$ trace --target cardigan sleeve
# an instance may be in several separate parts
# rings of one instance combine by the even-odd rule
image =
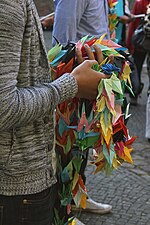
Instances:
[[[19,72],[20,64],[21,49],[25,26],[26,26],[26,19],[27,21],[25,10],[22,5],[18,0],[9,1],[11,0],[1,0],[0,3],[0,69],[0,130],[7,130],[13,127],[20,126],[24,125],[37,119],[44,116],[49,110],[54,110],[56,105],[68,98],[71,98],[75,96],[78,88],[76,80],[72,75],[68,74],[63,75],[62,77],[48,85],[42,85],[17,88],[17,77]],[[25,0],[21,2],[27,2]]]

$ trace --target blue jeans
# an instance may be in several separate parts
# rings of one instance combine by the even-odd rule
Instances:
[[[0,195],[0,225],[51,225],[53,221],[53,210],[57,195],[57,189],[56,185],[53,185],[52,187],[41,192],[36,194],[27,195],[21,196],[23,195],[15,196],[6,196]]]

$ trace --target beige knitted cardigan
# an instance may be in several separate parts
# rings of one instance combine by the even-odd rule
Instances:
[[[56,105],[68,98],[74,97],[77,92],[77,84],[75,79],[71,74],[66,74],[54,82],[51,82],[47,57],[44,45],[42,30],[35,7],[33,0],[0,0],[0,194],[7,195],[12,195],[29,194],[39,192],[49,187],[56,182],[55,176],[52,164],[52,153],[54,149],[54,120],[53,113]]]

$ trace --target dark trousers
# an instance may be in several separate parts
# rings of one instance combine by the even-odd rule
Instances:
[[[147,53],[145,52],[147,51],[141,51],[137,49],[135,49],[133,56],[135,64],[136,64],[138,74],[140,83],[141,83],[141,73],[144,61]]]
[[[82,162],[79,174],[80,174],[83,180],[84,184],[86,183],[85,168],[86,170],[87,163],[88,161],[89,149],[84,150],[84,152],[80,152],[82,151],[77,147],[75,147],[72,149],[72,153],[77,155],[78,154],[83,161]]]
[[[56,198],[57,193],[57,189],[56,185],[53,185],[52,187],[41,192],[36,194],[27,195],[21,196],[23,195],[15,196],[8,196],[0,195],[0,225],[51,225],[53,221],[53,209]]]

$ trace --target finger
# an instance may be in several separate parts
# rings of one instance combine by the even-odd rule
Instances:
[[[114,63],[114,55],[112,53],[109,57],[109,63],[112,64]]]
[[[103,54],[101,50],[97,45],[93,45],[93,47],[95,50],[96,54],[96,58],[99,64],[101,64],[101,63],[103,60]]]
[[[106,79],[110,78],[110,75],[107,75],[103,73],[95,71],[95,75],[96,74],[101,78],[99,79],[104,79],[102,78]]]
[[[94,65],[99,63],[95,60],[85,60],[84,62],[85,66],[86,66],[90,68],[92,68],[93,64]]]
[[[98,77],[99,77],[100,80],[104,78],[105,79],[111,78],[110,77],[110,75],[107,75],[101,72],[95,71],[93,73]]]
[[[82,58],[82,53],[80,49],[76,48],[76,52],[77,60],[78,64],[81,64],[84,60],[83,56]]]
[[[89,60],[95,60],[95,58],[94,54],[91,49],[86,43],[84,46]]]
[[[102,80],[102,78],[106,79],[110,78],[110,75],[105,75],[107,74],[101,73],[99,71],[99,75]]]

